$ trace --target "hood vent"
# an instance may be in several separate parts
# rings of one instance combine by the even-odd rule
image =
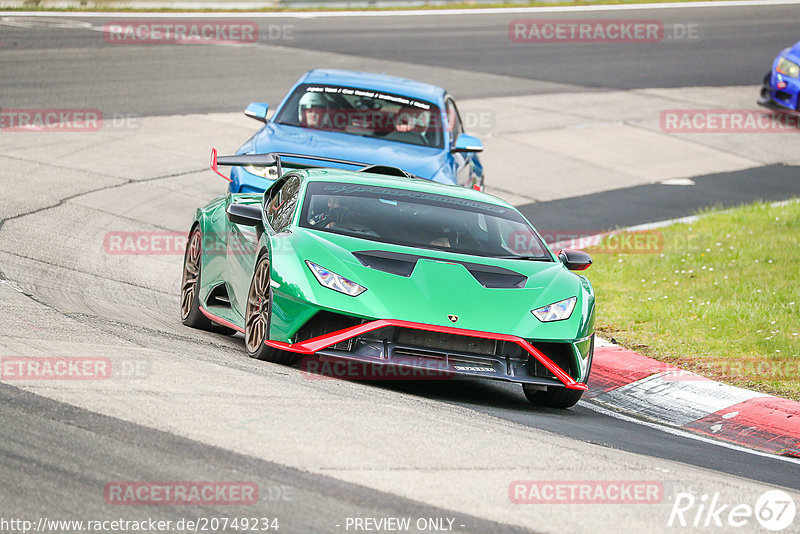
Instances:
[[[418,260],[424,259],[462,264],[482,286],[488,288],[523,288],[527,281],[527,277],[514,271],[500,267],[435,257],[375,250],[353,252],[354,257],[364,266],[388,273],[406,277],[411,276]]]
[[[364,266],[385,272],[406,277],[410,277],[420,256],[418,256],[380,251],[364,251],[362,252],[354,252],[353,254],[359,261]]]

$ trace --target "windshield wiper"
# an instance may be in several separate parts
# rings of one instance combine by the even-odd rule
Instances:
[[[330,229],[332,230],[344,230],[345,232],[349,232],[358,233],[364,235],[370,235],[379,236],[373,230],[367,229],[362,229],[339,225],[338,224]],[[342,232],[337,232],[340,233]]]
[[[509,259],[520,260],[537,261],[550,262],[552,261],[550,257],[536,256],[507,255],[502,256],[490,256],[491,258],[498,259]]]

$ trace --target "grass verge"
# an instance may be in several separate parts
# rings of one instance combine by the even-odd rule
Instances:
[[[797,400],[800,394],[800,201],[776,206],[760,203],[730,210],[711,210],[700,213],[697,221],[651,230],[644,241],[656,246],[643,247],[640,254],[594,253],[595,264],[587,273],[595,288],[598,306],[597,329],[600,334],[629,349],[720,381]],[[609,243],[602,243],[586,251],[609,249]]]

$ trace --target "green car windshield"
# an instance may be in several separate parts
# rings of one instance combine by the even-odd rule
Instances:
[[[553,261],[542,241],[520,214],[510,208],[468,199],[434,193],[367,185],[329,182],[310,182],[307,186],[300,222],[300,227],[366,239],[377,242],[480,256]]]

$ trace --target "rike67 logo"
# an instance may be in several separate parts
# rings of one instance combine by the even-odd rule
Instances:
[[[796,504],[790,495],[781,490],[769,490],[760,496],[753,505],[742,503],[727,503],[722,501],[718,492],[712,495],[704,494],[698,497],[691,493],[677,493],[667,524],[668,527],[714,528],[723,527],[727,530],[747,527],[742,531],[753,532],[756,522],[766,530],[777,532],[785,529],[793,524],[796,513]]]

